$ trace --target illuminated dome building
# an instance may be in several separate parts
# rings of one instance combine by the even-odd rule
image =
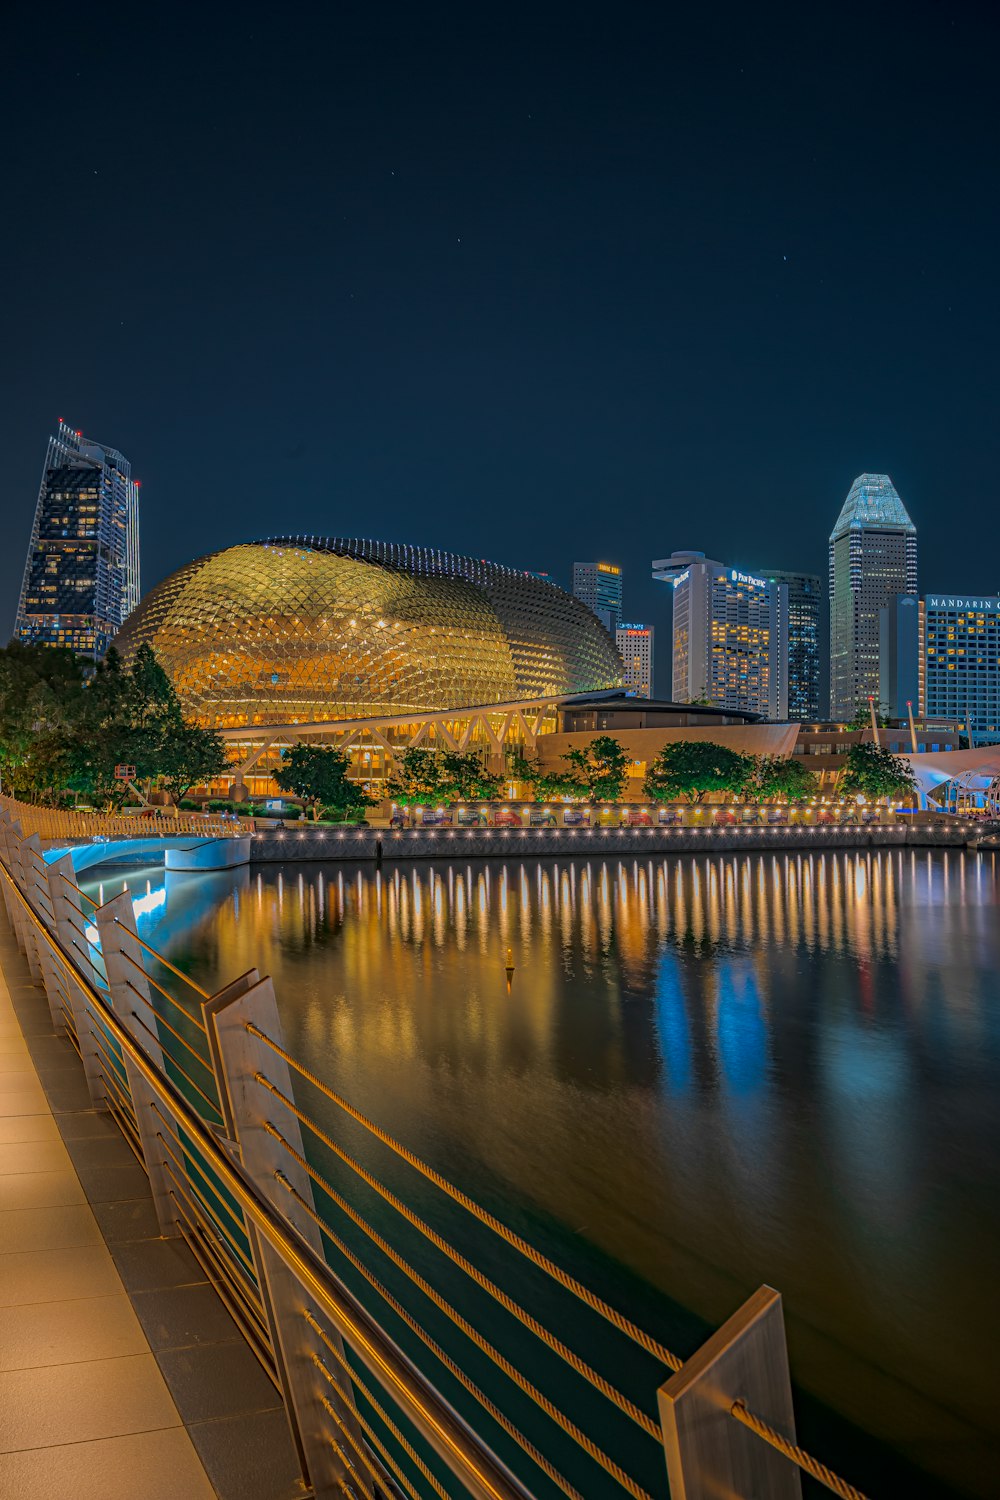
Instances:
[[[202,723],[229,730],[270,725],[299,725],[438,712],[478,705],[522,703],[620,686],[622,666],[610,636],[586,606],[551,583],[499,565],[431,549],[352,539],[298,536],[237,545],[193,561],[159,583],[130,616],[115,643],[125,658],[147,641],[170,676],[186,711]]]

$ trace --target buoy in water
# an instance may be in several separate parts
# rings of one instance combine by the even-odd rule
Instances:
[[[506,951],[506,965],[505,965],[508,993],[511,989],[511,985],[515,967],[513,957],[512,950],[509,946]]]

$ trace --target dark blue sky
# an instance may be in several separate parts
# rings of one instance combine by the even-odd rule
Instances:
[[[744,565],[825,568],[826,539],[853,476],[867,468],[891,473],[921,532],[921,587],[997,589],[998,136],[994,70],[1000,27],[991,5],[906,4],[745,7],[252,7],[8,8],[4,91],[7,227],[1,244],[5,547],[0,564],[0,614],[11,624],[46,438],[57,416],[126,451],[143,483],[143,568],[146,587],[195,554],[278,529],[369,535],[436,544],[567,577],[574,557],[608,556],[625,564],[627,613],[666,620],[648,560],[686,546]],[[658,687],[668,689],[666,640],[660,641]]]

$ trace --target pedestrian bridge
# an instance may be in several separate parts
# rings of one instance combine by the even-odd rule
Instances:
[[[67,853],[71,856],[75,872],[79,874],[98,865],[118,863],[162,863],[168,871],[206,871],[230,868],[249,863],[250,836],[197,839],[190,836],[156,836],[124,839],[96,838],[86,842],[65,840],[51,842],[41,851],[47,863],[51,863]]]

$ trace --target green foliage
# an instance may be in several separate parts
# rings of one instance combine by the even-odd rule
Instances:
[[[671,801],[687,798],[698,804],[710,792],[740,793],[746,785],[751,768],[748,757],[714,742],[697,740],[676,742],[665,746],[649,766],[644,784],[645,794],[652,800]]]
[[[411,747],[404,750],[396,759],[396,770],[387,778],[386,793],[400,807],[439,801],[443,799],[441,769],[436,751],[419,747]]]
[[[70,650],[13,642],[0,653],[0,780],[5,791],[30,801],[42,798],[51,802],[63,786],[65,771],[59,735],[73,719],[86,688],[82,664]]]
[[[562,758],[569,766],[580,795],[591,803],[620,800],[626,784],[631,757],[614,736],[597,736],[587,746],[573,749],[565,753]]]
[[[586,746],[568,751],[561,758],[568,769],[542,771],[536,761],[515,750],[508,757],[508,772],[513,779],[529,784],[532,788],[535,800],[542,801],[562,797],[572,797],[593,803],[620,800],[627,781],[630,755],[613,736],[598,736]]]
[[[164,737],[157,756],[160,784],[176,801],[195,784],[211,781],[223,773],[227,764],[225,745],[219,734],[185,722],[181,719]]]
[[[299,796],[312,810],[314,819],[318,818],[321,807],[344,813],[349,809],[367,805],[371,799],[361,786],[348,778],[348,756],[338,749],[299,743],[283,753],[281,766],[274,774],[274,779],[280,790]]]
[[[738,790],[746,799],[757,801],[769,801],[784,798],[791,802],[804,801],[817,794],[819,784],[814,774],[794,757],[756,756],[744,758],[749,762],[747,782]]]
[[[5,789],[20,797],[59,805],[70,791],[101,807],[113,808],[136,796],[127,783],[114,777],[119,764],[135,766],[135,781],[149,790],[158,782],[177,799],[194,783],[221,774],[226,764],[223,740],[216,733],[186,722],[172,685],[148,644],[141,647],[127,670],[113,647],[96,669],[62,649],[13,643],[0,653],[0,775]]]
[[[439,773],[441,801],[485,801],[494,800],[499,796],[503,777],[486,769],[479,755],[475,751],[466,753],[446,751],[440,757]]]
[[[871,728],[871,708],[867,699],[859,698],[854,705],[848,727],[854,730],[867,730]],[[875,706],[877,727],[887,727],[889,722],[885,705],[876,702]]]
[[[864,742],[851,748],[838,783],[838,791],[843,794],[860,794],[870,801],[911,793],[916,785],[914,774],[908,762],[872,742]]]
[[[520,749],[508,753],[507,764],[508,774],[511,779],[530,786],[535,800],[542,801],[566,796],[578,797],[582,794],[576,777],[570,771],[541,771],[537,761],[527,758]]]

